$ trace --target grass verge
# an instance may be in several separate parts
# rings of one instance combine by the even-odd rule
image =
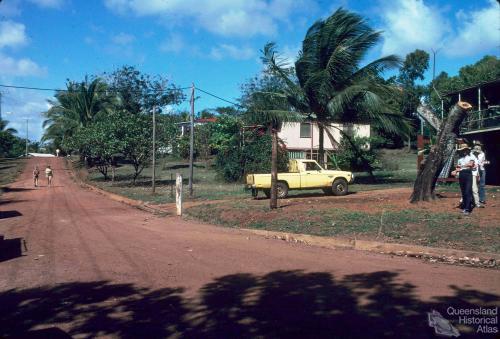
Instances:
[[[239,202],[230,202],[199,205],[186,209],[186,215],[191,218],[228,227],[235,227],[261,229],[283,232],[308,234],[320,236],[333,236],[412,244],[426,246],[499,253],[500,249],[500,228],[495,225],[480,225],[472,218],[465,218],[455,213],[428,211],[417,209],[379,209],[372,212],[358,211],[345,208],[323,207],[306,210],[271,211],[260,201],[246,201],[245,203]]]
[[[18,158],[13,159],[0,159],[0,195],[3,191],[1,187],[11,183],[15,181],[15,180],[19,175],[23,171],[26,164],[26,159]]]

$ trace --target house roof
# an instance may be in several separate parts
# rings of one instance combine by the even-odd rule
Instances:
[[[476,85],[464,88],[444,94],[444,96],[448,96],[455,95],[460,93],[463,94],[463,93],[473,91],[479,87],[483,88],[484,87],[499,87],[500,85],[500,78],[494,80],[480,83],[476,84]]]

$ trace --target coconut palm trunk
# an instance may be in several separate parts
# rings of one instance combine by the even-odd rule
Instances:
[[[277,209],[277,191],[276,187],[278,172],[278,142],[277,129],[270,127],[270,129],[272,140],[271,163],[271,186],[270,205],[270,209]]]
[[[324,147],[324,126],[320,124],[318,124],[318,130],[319,136],[318,134],[319,139],[318,156],[318,161],[321,166],[324,167],[324,152],[325,154]]]

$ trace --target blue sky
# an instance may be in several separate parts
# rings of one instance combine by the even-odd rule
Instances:
[[[82,80],[86,74],[98,74],[111,71],[125,64],[133,65],[145,73],[166,75],[175,84],[184,87],[194,82],[196,86],[231,100],[238,98],[240,85],[260,71],[259,51],[267,41],[276,41],[279,50],[291,61],[296,57],[307,28],[317,19],[326,17],[340,6],[363,15],[373,28],[384,30],[384,40],[369,53],[368,60],[392,53],[402,56],[418,48],[430,51],[437,50],[436,72],[445,71],[454,76],[461,66],[475,62],[488,53],[499,56],[500,36],[500,8],[496,0],[434,0],[346,0],[332,1],[310,0],[32,0],[0,0],[0,84],[64,89],[66,79]],[[48,109],[47,99],[54,93],[0,88],[3,98],[1,115],[24,135],[25,117],[30,119],[29,138],[36,141],[43,133],[41,125],[43,119],[40,113]],[[202,96],[197,102],[197,110],[226,104],[198,92]],[[431,66],[425,81],[432,78]],[[178,109],[188,108],[187,102],[180,105]]]

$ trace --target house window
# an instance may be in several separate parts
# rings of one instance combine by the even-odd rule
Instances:
[[[311,124],[309,123],[301,123],[300,126],[300,138],[311,138]]]

